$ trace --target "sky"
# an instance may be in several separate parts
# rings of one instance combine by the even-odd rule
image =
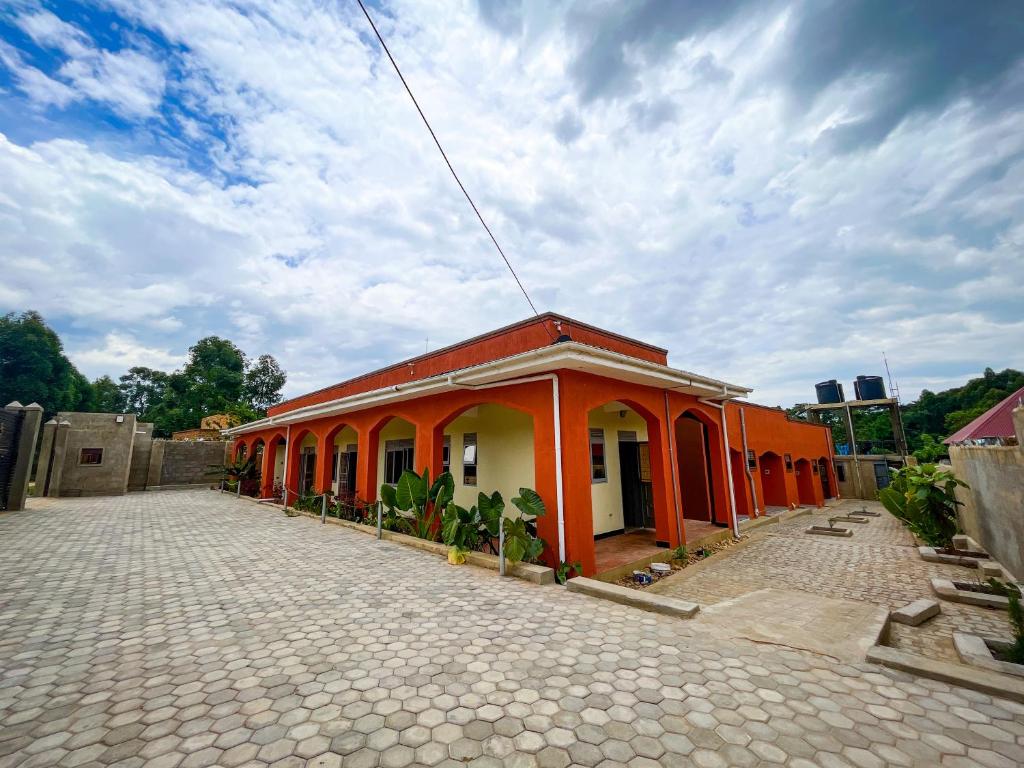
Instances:
[[[816,381],[883,373],[884,350],[905,400],[962,383],[985,368],[1024,367],[1024,10],[1019,0],[841,0],[600,1],[376,0],[369,8],[453,162],[541,312],[550,310],[667,348],[671,365],[754,388],[753,400],[773,405],[813,400]],[[250,356],[271,352],[287,371],[289,397],[526,318],[530,309],[458,189],[353,0],[113,1],[91,3],[0,1],[0,312],[36,309],[62,335],[69,357],[87,376],[119,375],[135,364],[171,370],[183,364],[190,344],[211,333],[232,339]]]

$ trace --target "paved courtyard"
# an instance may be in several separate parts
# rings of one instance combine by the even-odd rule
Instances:
[[[695,570],[685,569],[659,583],[652,590],[707,606],[769,586],[867,602],[894,610],[922,597],[936,599],[929,582],[932,577],[974,582],[981,577],[977,569],[922,561],[911,534],[879,503],[848,500],[838,506],[754,531],[750,542],[722,553]],[[944,661],[960,662],[952,642],[953,630],[964,629],[984,636],[1011,637],[1007,611],[941,601],[941,614],[918,627],[892,624],[889,645]],[[804,531],[810,524],[827,525],[827,518],[863,507],[882,513],[865,524],[836,523],[853,529],[853,537],[845,538],[808,535]]]
[[[436,765],[513,766],[792,766],[1016,766],[1024,763],[1024,706],[864,664],[837,664],[815,654],[724,638],[679,620],[661,617],[549,587],[534,586],[467,566],[453,567],[434,556],[306,518],[287,519],[279,512],[206,491],[149,493],[102,499],[34,500],[28,511],[0,515],[0,766],[295,767]]]

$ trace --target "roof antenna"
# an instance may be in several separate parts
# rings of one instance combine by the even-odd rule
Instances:
[[[556,344],[573,341],[567,332],[563,331],[561,321],[555,320],[554,324],[558,335],[554,342]]]

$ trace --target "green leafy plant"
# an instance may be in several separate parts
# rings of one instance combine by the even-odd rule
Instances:
[[[932,546],[948,549],[952,547],[952,537],[959,532],[956,510],[961,503],[955,497],[955,487],[969,487],[950,471],[932,463],[902,467],[894,473],[889,486],[879,492],[879,499],[889,512],[904,522],[913,533]]]
[[[1024,611],[1019,594],[1011,593],[1007,595],[1009,602],[1008,612],[1014,641],[1006,652],[1007,660],[1017,664],[1024,664]]]
[[[395,525],[397,530],[422,539],[436,541],[439,533],[441,511],[447,508],[454,496],[454,481],[450,473],[442,473],[431,483],[428,467],[421,476],[410,470],[404,471],[395,487],[385,483],[381,486],[380,497],[385,509],[386,523]]]
[[[501,494],[496,491],[489,496],[482,492],[478,493],[478,503],[468,509],[461,507],[453,502],[449,502],[442,516],[441,524],[442,532],[442,541],[451,547],[463,552],[478,549],[486,543],[496,554],[493,539],[498,536],[505,505]]]
[[[237,458],[230,462],[219,465],[208,465],[206,475],[215,477],[229,488],[233,490],[238,482],[258,480],[260,476],[260,469],[256,455],[247,457]]]
[[[537,491],[527,488],[519,488],[519,496],[512,498],[512,503],[520,513],[517,517],[504,517],[503,522],[505,538],[505,558],[512,563],[523,561],[533,562],[543,553],[545,542],[537,536],[536,520],[547,512],[545,506]]]
[[[673,550],[672,555],[672,560],[676,561],[682,564],[688,563],[691,555],[684,545],[680,545]]]
[[[556,581],[564,586],[572,573],[574,573],[578,576],[582,575],[582,567],[579,561],[573,562],[560,562],[555,572]]]

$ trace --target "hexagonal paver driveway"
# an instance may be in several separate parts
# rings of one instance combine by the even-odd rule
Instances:
[[[813,654],[714,637],[679,621],[568,593],[560,587],[537,587],[467,566],[453,567],[430,555],[207,491],[136,494],[118,498],[32,501],[29,510],[0,517],[0,766],[100,766],[169,768],[257,766],[329,768],[414,765],[615,766],[1015,766],[1024,763],[1024,706],[866,665],[838,665]]]

